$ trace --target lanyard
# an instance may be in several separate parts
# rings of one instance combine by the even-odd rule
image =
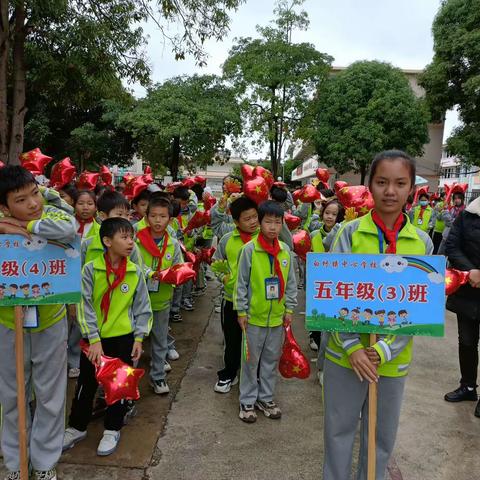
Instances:
[[[269,259],[271,267],[271,274],[273,277],[273,269],[274,257],[270,254],[268,254]]]
[[[384,248],[384,235],[381,229],[377,226],[378,237],[379,247],[379,253],[382,254],[384,253],[383,246]],[[398,231],[396,236],[397,240],[398,242],[398,237],[399,233]]]

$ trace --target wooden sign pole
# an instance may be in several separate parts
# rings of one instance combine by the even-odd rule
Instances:
[[[17,395],[18,426],[19,444],[20,476],[21,480],[28,480],[28,465],[27,442],[26,413],[25,375],[24,368],[24,348],[23,325],[23,310],[22,306],[14,306],[15,318],[15,343],[16,365]]]
[[[378,391],[377,388],[378,384],[376,382],[372,382],[369,386],[368,401],[369,401],[368,433],[368,453],[367,476],[367,480],[376,480],[376,437],[377,415],[377,395]],[[370,335],[370,347],[376,343],[376,334],[372,333]]]

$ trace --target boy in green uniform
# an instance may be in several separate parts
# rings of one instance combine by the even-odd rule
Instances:
[[[119,358],[130,365],[139,360],[142,352],[142,343],[150,328],[152,313],[147,287],[141,268],[128,259],[135,245],[133,228],[127,219],[120,218],[110,218],[103,222],[100,229],[100,239],[107,252],[84,266],[82,276],[82,301],[79,311],[79,322],[83,337],[89,342],[88,353],[81,352],[80,371],[69,419],[69,425],[64,434],[63,449],[67,450],[86,437],[86,429],[91,417],[94,397],[98,386],[95,376],[95,365],[100,365],[101,355]],[[127,401],[119,401],[107,407],[105,415],[103,436],[97,449],[97,455],[102,456],[110,455],[116,450],[127,409]]]
[[[224,336],[224,368],[218,372],[218,380],[214,387],[214,391],[221,393],[228,393],[236,380],[238,370],[240,366],[242,331],[238,323],[237,314],[233,306],[233,296],[236,282],[239,252],[244,245],[257,235],[258,227],[257,204],[247,197],[243,196],[234,201],[229,208],[235,224],[235,229],[222,237],[214,254],[213,261],[226,261],[229,273],[218,273],[217,276],[224,286],[221,315],[222,328]]]
[[[275,201],[266,201],[259,206],[258,213],[260,224],[260,232],[257,238],[249,242],[242,248],[238,265],[237,282],[234,294],[234,307],[238,315],[238,321],[247,338],[249,350],[249,360],[242,356],[241,363],[240,394],[240,419],[248,423],[256,422],[255,407],[263,412],[267,418],[276,419],[281,418],[281,411],[273,399],[277,375],[277,368],[283,340],[283,325],[290,325],[292,318],[292,314],[297,302],[297,286],[291,252],[287,245],[278,240],[283,225],[284,211]]]
[[[143,262],[146,279],[153,312],[153,323],[151,333],[151,361],[150,382],[156,394],[169,394],[169,388],[165,378],[165,368],[168,351],[168,332],[170,305],[173,295],[173,285],[159,282],[158,275],[160,271],[183,262],[179,243],[167,231],[173,209],[171,203],[163,198],[151,198],[145,214],[149,225],[137,233],[137,243]]]
[[[29,319],[35,318],[38,327],[24,329],[25,384],[28,398],[34,393],[36,402],[35,414],[31,423],[28,414],[28,444],[30,461],[34,470],[32,479],[56,480],[55,466],[61,456],[64,421],[64,409],[66,386],[66,354],[67,326],[65,305],[42,305],[23,309]],[[40,191],[34,176],[27,170],[18,166],[0,167],[0,209],[5,216],[0,219],[0,234],[38,235],[46,239],[69,243],[75,240],[76,232],[73,217],[63,210],[64,201],[47,190]],[[15,357],[14,307],[0,307],[0,356],[2,363],[0,370],[0,403],[2,407],[2,451],[5,465],[9,472],[6,478],[14,480],[20,478],[18,431],[17,391]],[[17,284],[10,284],[13,297],[16,290]]]

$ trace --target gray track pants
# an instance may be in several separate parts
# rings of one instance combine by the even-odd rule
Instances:
[[[342,367],[326,359],[324,366],[324,384],[323,391],[325,416],[324,437],[325,450],[323,476],[323,480],[350,480],[351,474],[353,447],[360,411],[361,415],[359,464],[357,474],[357,480],[366,480],[367,476],[368,414],[368,381],[360,382],[352,369]],[[386,475],[386,468],[394,447],[398,426],[401,406],[406,377],[380,377],[378,384],[378,407],[376,442],[376,480],[384,480]]]
[[[29,455],[34,470],[48,470],[56,465],[61,455],[65,422],[65,400],[67,380],[66,368],[67,362],[67,320],[65,318],[43,331],[35,333],[24,332],[24,361],[27,403],[34,393],[36,404],[35,413],[32,424],[28,408],[27,420]],[[2,407],[2,449],[6,468],[10,471],[19,471],[19,460],[17,396],[15,358],[15,332],[0,324],[0,356],[2,363],[0,370],[0,403]]]
[[[283,326],[273,327],[260,327],[249,324],[246,329],[248,342],[249,354],[249,359],[247,363],[244,358],[242,353],[240,383],[240,403],[246,405],[253,405],[257,399],[266,402],[272,401],[274,393],[278,372],[277,373],[278,362],[280,358],[283,339]],[[257,382],[257,375],[259,379]]]
[[[153,312],[153,322],[150,334],[151,348],[151,365],[150,376],[154,381],[165,380],[165,363],[169,345],[169,336],[168,332],[169,322],[169,307],[168,309]]]

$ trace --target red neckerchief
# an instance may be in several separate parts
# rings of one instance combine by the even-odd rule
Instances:
[[[86,225],[93,223],[94,219],[94,217],[93,217],[90,219],[85,221],[81,219],[76,215],[75,217],[79,224],[80,225],[77,231],[77,233],[83,236],[83,235],[85,228]]]
[[[160,250],[155,242],[151,233],[151,227],[147,227],[137,232],[137,237],[140,241],[142,245],[148,252],[151,256],[158,258],[158,262],[157,271],[161,270],[162,261],[167,249],[169,236],[166,230],[164,233],[163,242],[163,246],[161,252]]]
[[[420,206],[419,219],[422,219],[423,221],[423,218],[425,211],[427,208],[427,206],[423,207],[424,206]]]
[[[450,211],[452,214],[454,219],[465,209],[465,205],[461,205],[460,208],[454,205],[450,207]]]
[[[258,241],[263,250],[274,258],[274,266],[276,275],[279,277],[280,283],[280,290],[279,301],[283,298],[285,287],[285,283],[279,260],[278,255],[281,250],[280,245],[278,239],[275,239],[273,245],[268,241],[265,238],[261,232],[258,236]]]
[[[183,229],[183,219],[181,214],[180,213],[177,217],[177,221],[178,219],[180,229],[184,230]]]
[[[396,245],[398,234],[403,226],[405,219],[402,213],[400,213],[394,225],[393,230],[388,229],[376,211],[372,210],[372,219],[377,226],[382,232],[388,244],[387,248],[385,253],[396,253]]]
[[[252,240],[252,234],[247,233],[237,228],[237,230],[240,236],[242,241],[244,244],[247,243]]]
[[[108,318],[108,314],[110,306],[111,300],[111,296],[116,287],[125,279],[126,274],[127,258],[123,257],[119,265],[116,269],[112,266],[107,252],[104,255],[106,267],[106,277],[108,286],[107,290],[104,294],[101,301],[101,310],[104,314],[104,318],[103,322],[106,323]],[[113,272],[114,276],[114,280],[113,283],[110,283],[110,276]]]

